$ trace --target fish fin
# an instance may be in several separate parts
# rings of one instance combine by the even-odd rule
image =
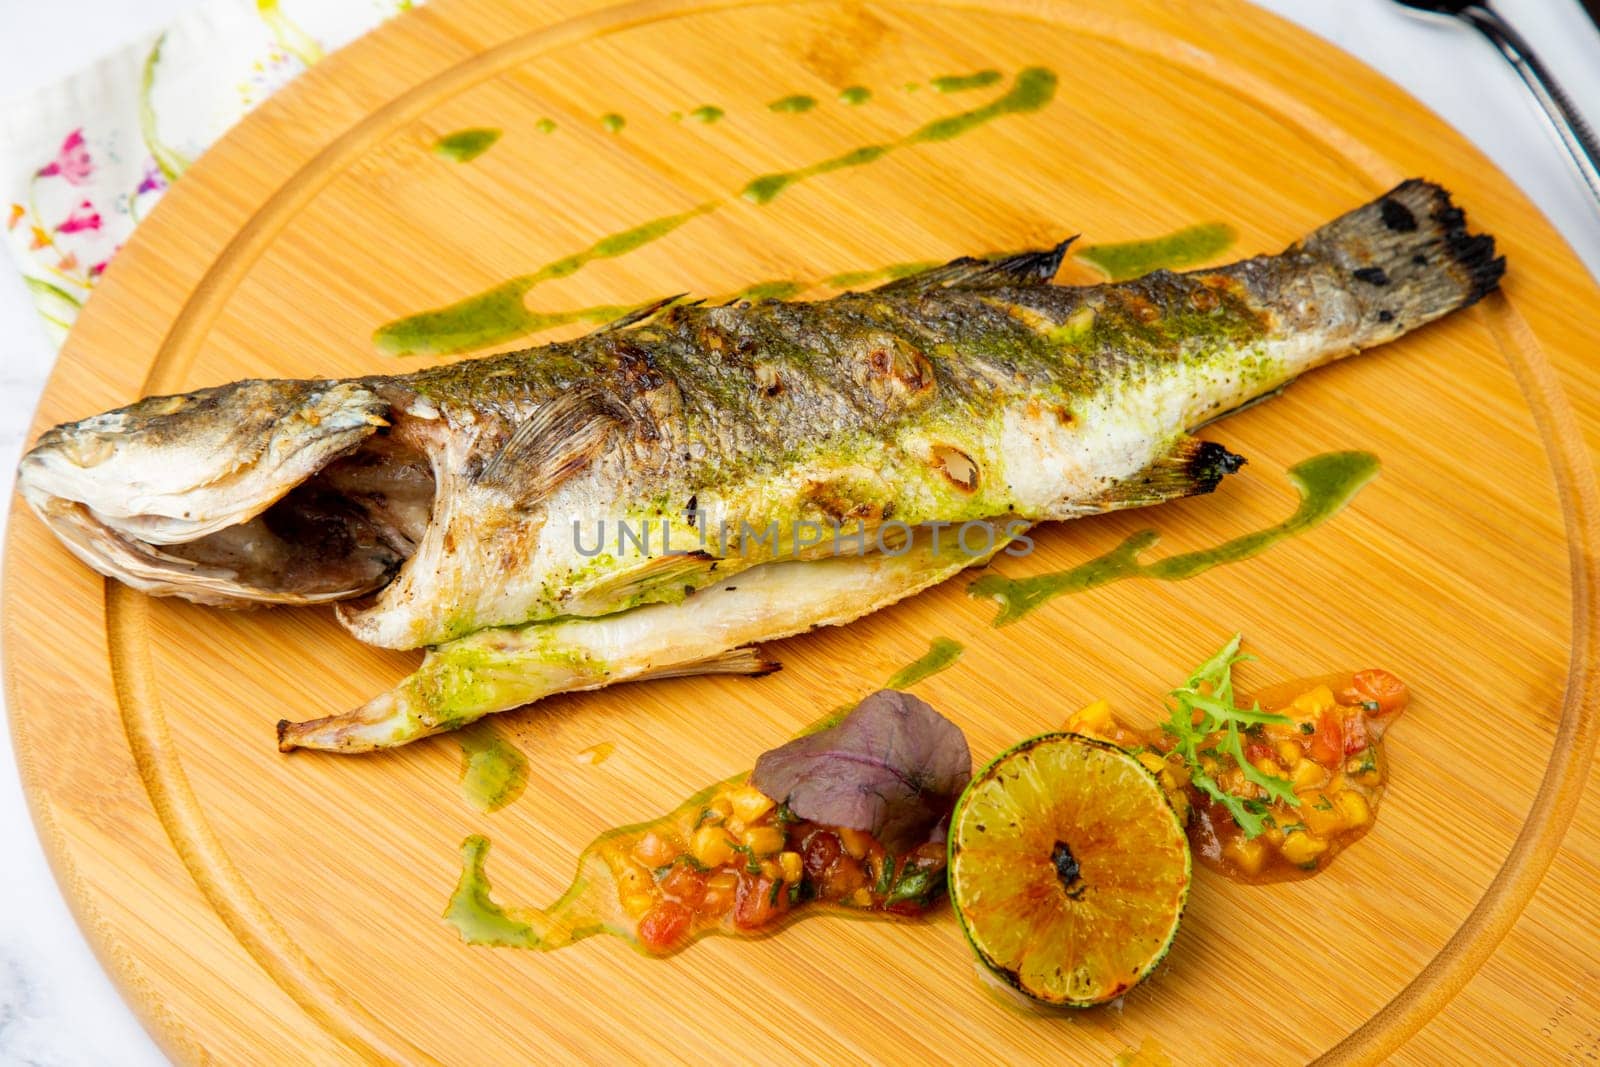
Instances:
[[[364,752],[403,744],[439,732],[442,728],[425,723],[410,706],[401,688],[380,694],[360,707],[341,714],[303,721],[280,720],[276,726],[278,750],[285,753],[303,748],[346,753]]]
[[[583,468],[599,453],[612,429],[622,421],[615,406],[591,391],[578,390],[544,404],[516,427],[500,449],[487,460],[475,478],[477,484],[504,488],[525,505],[547,496],[564,480]]]
[[[1078,515],[1147,506],[1179,498],[1211,493],[1225,475],[1235,473],[1246,462],[1244,458],[1215,443],[1185,435],[1164,455],[1135,475],[1116,482],[1088,501],[1076,502],[1071,507],[1072,513]]]
[[[1497,288],[1505,269],[1505,257],[1497,257],[1493,236],[1469,233],[1464,212],[1454,204],[1448,191],[1434,183],[1412,178],[1375,200],[1315,230],[1285,254],[1309,254],[1350,274],[1349,292],[1357,298],[1359,329],[1354,341],[1357,348],[1381,343],[1458,309],[1472,305]]]
[[[681,293],[641,305],[602,325],[593,331],[591,335],[603,334],[618,331],[641,323],[651,318],[664,309],[678,303],[689,294]]]
[[[714,573],[723,562],[705,551],[697,550],[684,553],[676,552],[641,558],[634,566],[609,574],[594,584],[583,588],[567,607],[568,613],[589,616],[604,615],[633,606],[639,598],[664,587],[683,586],[688,594],[722,576]]]
[[[280,719],[276,727],[279,752],[307,749],[344,753],[357,753],[398,746],[430,735],[461,728],[488,714],[532,702],[548,694],[573,688],[595,688],[589,681],[569,678],[541,693],[537,686],[519,694],[516,702],[503,709],[487,705],[460,710],[448,718],[437,717],[406,683],[424,675],[430,663],[425,661],[422,669],[393,690],[381,694],[356,709],[332,716],[297,722]],[[782,669],[777,661],[768,659],[758,646],[747,645],[693,661],[668,663],[629,676],[626,680],[660,679],[715,674],[762,676]],[[541,663],[525,672],[530,682],[539,678]]]
[[[632,680],[660,679],[715,674],[762,676],[781,670],[781,664],[775,660],[769,660],[758,646],[743,646],[703,659],[689,662],[668,664],[633,676]]]
[[[874,292],[914,292],[940,288],[979,289],[1048,284],[1054,279],[1068,248],[1077,237],[1070,237],[1049,249],[1024,251],[995,258],[963,257],[875,288]]]

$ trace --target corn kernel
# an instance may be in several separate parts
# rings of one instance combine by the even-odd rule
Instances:
[[[1344,828],[1344,819],[1339,809],[1325,791],[1315,790],[1305,794],[1302,798],[1299,814],[1301,820],[1311,832],[1318,835],[1328,836]]]
[[[842,845],[846,853],[854,859],[860,860],[864,858],[869,850],[872,842],[871,837],[864,832],[848,828],[840,828],[838,834]]]
[[[1264,866],[1267,856],[1267,844],[1259,838],[1249,840],[1237,836],[1230,839],[1222,850],[1223,856],[1245,873],[1251,875],[1258,874]]]
[[[1296,765],[1291,773],[1291,781],[1296,792],[1320,787],[1325,784],[1328,776],[1326,769],[1313,760],[1303,760]]]
[[[1298,713],[1297,718],[1313,719],[1325,711],[1332,710],[1335,706],[1335,698],[1330,688],[1326,685],[1320,685],[1295,698],[1290,706]]]
[[[848,899],[851,904],[855,906],[862,907],[870,906],[872,902],[871,893],[865,888],[859,888],[852,893]]]
[[[797,852],[791,851],[786,851],[779,854],[778,861],[782,870],[783,880],[789,882],[800,882],[803,872],[803,863],[801,855]]]
[[[1279,847],[1283,842],[1285,835],[1283,830],[1276,826],[1270,826],[1265,828],[1258,837],[1274,847]]]
[[[746,828],[746,822],[734,815],[723,822],[723,826],[732,834],[737,837],[743,834]]]
[[[1303,866],[1313,863],[1321,854],[1327,850],[1328,844],[1325,840],[1303,831],[1297,830],[1286,834],[1283,842],[1279,848],[1283,856],[1292,863]]]
[[[626,895],[622,900],[624,911],[632,918],[638,919],[655,904],[655,897],[647,892]]]
[[[1166,767],[1166,761],[1157,753],[1147,750],[1139,753],[1136,757],[1141,764],[1153,773],[1161,773]]]
[[[1264,756],[1252,762],[1256,769],[1269,776],[1283,778],[1286,772],[1281,764],[1270,756]]]
[[[760,865],[761,873],[763,877],[773,882],[783,881],[783,871],[781,865],[775,861],[770,859],[763,861]]]
[[[703,826],[695,831],[691,845],[691,851],[698,862],[705,867],[716,867],[727,863],[733,856],[733,842],[725,830],[718,826]]]
[[[1367,801],[1361,794],[1353,790],[1347,790],[1337,794],[1336,804],[1347,826],[1354,827],[1364,826],[1371,819],[1371,812]]]
[[[717,820],[725,820],[733,813],[731,804],[725,795],[718,795],[708,807]]]
[[[752,786],[744,786],[734,790],[727,795],[734,816],[747,824],[754,822],[774,807],[774,800]]]
[[[1112,715],[1109,703],[1102,699],[1091,703],[1069,717],[1065,725],[1067,731],[1080,733],[1095,734],[1109,729],[1112,725]]]
[[[772,826],[757,826],[745,830],[741,837],[741,842],[752,850],[755,855],[764,856],[779,852],[783,849],[785,842],[785,835],[779,828]]]
[[[1300,745],[1292,740],[1285,739],[1277,742],[1275,748],[1280,759],[1285,767],[1293,768],[1305,759]]]
[[[616,874],[616,880],[620,893],[627,894],[648,892],[654,888],[654,880],[645,869],[634,863],[625,863]]]

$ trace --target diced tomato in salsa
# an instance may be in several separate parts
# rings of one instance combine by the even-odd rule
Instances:
[[[1103,701],[1089,706],[1066,721],[1066,730],[1097,736],[1130,749],[1160,780],[1181,816],[1187,816],[1191,844],[1201,861],[1231,877],[1247,881],[1271,881],[1300,877],[1321,869],[1372,826],[1384,788],[1387,768],[1381,750],[1382,733],[1410,700],[1405,684],[1386,670],[1364,670],[1349,676],[1280,688],[1286,699],[1263,701],[1265,708],[1288,718],[1288,722],[1262,724],[1248,733],[1242,749],[1253,770],[1288,782],[1297,802],[1272,801],[1217,744],[1220,734],[1199,746],[1201,766],[1224,790],[1257,806],[1263,818],[1263,831],[1251,838],[1226,807],[1191,782],[1189,768],[1181,757],[1171,753],[1172,740],[1158,729],[1137,731],[1113,719]]]
[[[640,942],[653,952],[669,951],[687,936],[695,914],[688,906],[671,900],[664,900],[652,906],[640,919],[637,932]]]
[[[806,822],[747,784],[728,783],[703,803],[686,806],[657,822],[609,841],[602,854],[616,879],[620,908],[634,922],[638,943],[651,953],[671,952],[711,928],[736,933],[756,932],[777,922],[798,905],[813,903],[913,915],[927,910],[944,891],[945,852],[942,843],[923,846],[903,856],[892,856],[874,837],[861,831]]]

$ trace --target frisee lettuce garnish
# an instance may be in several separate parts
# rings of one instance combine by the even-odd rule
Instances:
[[[1245,757],[1242,744],[1243,729],[1269,723],[1285,724],[1291,721],[1288,717],[1262,711],[1257,705],[1247,709],[1236,706],[1231,674],[1234,665],[1254,658],[1238,652],[1243,636],[1237,633],[1218,653],[1195,670],[1184,686],[1170,692],[1176,703],[1169,707],[1169,720],[1161,728],[1175,740],[1173,751],[1179,754],[1188,766],[1193,784],[1227,810],[1249,839],[1258,836],[1265,827],[1265,803],[1253,797],[1244,797],[1226,791],[1201,765],[1201,747],[1213,734],[1221,734],[1215,748],[1206,749],[1208,756],[1226,755],[1236,761],[1246,779],[1264,791],[1268,802],[1282,801],[1294,807],[1299,803],[1290,781],[1263,773]]]

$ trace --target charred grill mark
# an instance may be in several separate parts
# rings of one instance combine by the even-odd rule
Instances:
[[[889,337],[871,346],[855,377],[858,385],[864,386],[876,401],[882,406],[911,405],[920,402],[935,388],[935,377],[933,367],[927,356],[915,346],[897,337]]]
[[[1392,198],[1384,198],[1379,205],[1382,222],[1391,231],[1404,233],[1417,231],[1419,223],[1411,210],[1402,203]]]
[[[615,346],[616,365],[615,372],[618,383],[624,396],[631,396],[659,388],[664,381],[651,350],[629,340],[621,340]]]
[[[757,386],[763,396],[770,397],[777,397],[783,393],[783,382],[781,376],[773,365],[769,363],[757,363],[753,369]]]
[[[952,485],[964,492],[971,493],[977,490],[980,479],[979,467],[972,457],[960,449],[947,444],[935,444],[931,450],[931,461]]]
[[[837,481],[809,482],[806,491],[806,499],[823,517],[837,523],[844,523],[850,520],[874,521],[883,517],[883,506],[877,503],[859,498],[850,485]]]

